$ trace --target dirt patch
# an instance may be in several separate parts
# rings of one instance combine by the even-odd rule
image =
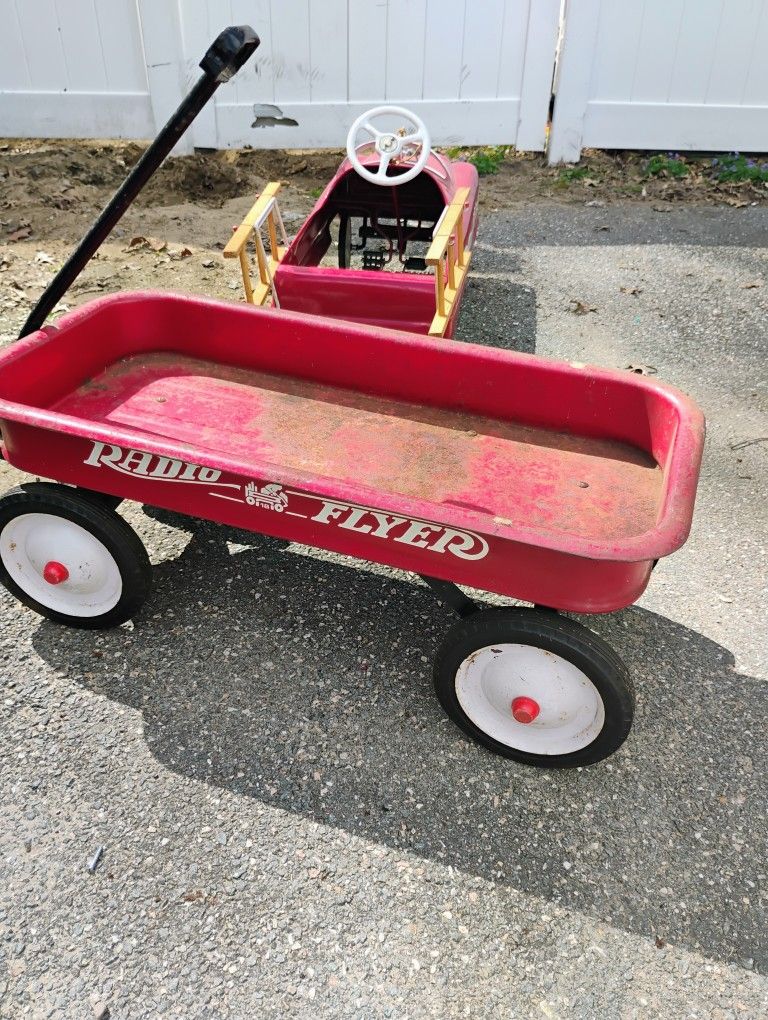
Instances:
[[[585,150],[577,167],[549,167],[541,154],[509,152],[499,164],[497,172],[481,176],[480,206],[506,208],[522,201],[548,200],[571,204],[608,204],[615,200],[659,203],[678,202],[739,207],[768,202],[768,182],[731,182],[718,180],[723,158],[707,154],[696,154],[675,158],[661,157],[662,168],[653,174],[652,154],[620,151]],[[451,150],[459,158],[473,158],[473,150]],[[752,162],[768,167],[768,157],[753,156]]]
[[[116,188],[143,153],[145,146],[132,142],[96,142],[65,140],[20,140],[0,144],[0,180],[4,181],[1,208],[21,208],[31,203],[62,209],[71,209],[84,199],[95,199]],[[341,151],[304,152],[276,150],[224,150],[220,151],[198,151],[193,155],[169,159],[148,183],[137,202],[139,206],[164,206],[192,202],[218,208],[227,200],[252,191],[255,182],[287,179],[300,188],[311,190],[331,177],[342,157]]]
[[[675,177],[663,170],[656,177],[648,173],[649,153],[586,151],[578,167],[548,167],[542,154],[508,152],[497,165],[497,172],[483,175],[480,196],[481,204],[501,209],[534,198],[577,204],[592,199],[607,201],[617,198],[638,200],[687,201],[735,205],[768,202],[768,183],[740,182],[719,182],[710,156],[684,157],[684,176]],[[24,215],[35,205],[62,210],[73,209],[83,202],[101,202],[117,187],[145,149],[140,143],[60,140],[10,140],[0,145],[0,177],[3,187],[0,209],[13,209]],[[219,208],[228,200],[250,193],[268,180],[280,180],[311,197],[328,182],[343,156],[342,150],[247,150],[197,151],[194,155],[169,159],[148,184],[136,204],[142,208],[190,203]],[[474,157],[473,150],[451,150],[459,158]]]
[[[294,233],[343,157],[342,151],[228,150],[206,151],[167,160],[65,298],[59,312],[106,292],[150,288],[193,292],[242,301],[238,267],[220,257],[226,239],[269,179],[283,181],[281,205],[289,234]],[[0,332],[9,340],[52,275],[146,148],[137,142],[32,139],[0,141]],[[587,152],[577,168],[548,167],[542,155],[491,149],[494,172],[480,177],[480,209],[495,210],[532,202],[601,205],[630,200],[662,207],[679,201],[740,206],[765,203],[768,199],[767,184],[717,182],[711,156],[686,156],[683,177],[663,171],[650,176],[648,154]],[[132,238],[142,236],[151,242],[132,246]],[[452,150],[454,158],[476,154]]]

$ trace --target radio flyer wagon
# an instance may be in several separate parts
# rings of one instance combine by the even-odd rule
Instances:
[[[291,242],[287,238],[278,203],[279,182],[269,182],[224,249],[224,257],[239,258],[247,302],[262,305],[269,302],[278,307],[442,337],[452,337],[464,291],[477,225],[478,173],[471,163],[451,160],[431,150],[428,128],[417,115],[399,106],[380,106],[361,114],[351,127],[347,139],[347,156]],[[255,280],[248,252],[252,246],[255,257]]]
[[[50,309],[140,185],[152,161],[179,136],[167,126],[45,294],[16,343],[0,356],[0,421],[5,459],[21,470],[57,481],[24,484],[0,498],[0,578],[21,602],[54,621],[85,628],[114,626],[136,615],[150,590],[150,564],[142,542],[114,507],[128,499],[415,572],[459,615],[435,658],[435,686],[444,709],[465,732],[499,754],[540,766],[586,765],[606,757],[626,739],[633,713],[633,689],[627,670],[609,646],[584,626],[555,612],[603,613],[629,605],[644,591],[655,560],[682,546],[689,532],[703,439],[703,417],[685,396],[648,378],[422,336],[290,311],[151,292],[110,295],[64,315],[55,325],[41,326]],[[200,105],[255,45],[252,31],[229,29],[203,59],[205,74],[188,99]],[[458,584],[533,602],[534,608],[480,608]],[[176,118],[189,123],[189,109],[183,104]]]

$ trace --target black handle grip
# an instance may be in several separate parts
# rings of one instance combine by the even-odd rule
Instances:
[[[206,75],[212,77],[218,82],[226,82],[239,70],[260,44],[259,38],[250,26],[231,26],[221,32],[204,56],[199,65]]]
[[[220,85],[230,79],[247,60],[259,44],[259,39],[250,26],[234,26],[224,30],[208,50],[200,63],[204,73],[136,164],[103,211],[46,289],[29,315],[20,333],[20,338],[40,328],[49,314],[83,269],[134,199]]]

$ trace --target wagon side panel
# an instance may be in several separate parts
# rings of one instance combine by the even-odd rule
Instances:
[[[89,439],[13,421],[3,421],[4,455],[14,466],[29,473],[189,515],[481,589],[556,608],[580,612],[607,612],[631,604],[645,590],[652,563],[589,559],[444,524],[338,498],[334,495],[284,486],[267,478],[249,477],[195,463],[194,453],[165,456],[99,439]]]

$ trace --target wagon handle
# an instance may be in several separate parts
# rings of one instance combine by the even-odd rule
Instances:
[[[85,267],[104,240],[219,86],[230,79],[248,59],[259,45],[259,38],[250,26],[231,26],[222,31],[199,62],[203,74],[141,157],[94,223],[48,286],[29,315],[19,335],[20,338],[42,327],[47,317]]]

